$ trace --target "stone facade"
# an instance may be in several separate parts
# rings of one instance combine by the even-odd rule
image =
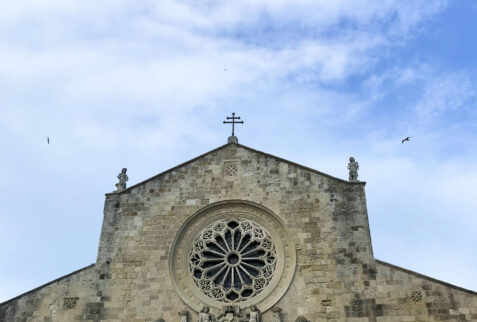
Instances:
[[[448,284],[374,259],[367,216],[364,182],[348,182],[232,142],[122,191],[106,195],[102,230],[96,263],[4,303],[0,304],[0,321],[160,321],[198,320],[201,305],[210,305],[210,314],[217,317],[222,309],[216,300],[207,298],[206,292],[199,292],[190,275],[189,267],[184,267],[196,238],[221,218],[244,218],[267,231],[276,246],[277,258],[272,271],[274,275],[257,296],[233,304],[237,312],[250,312],[250,304],[258,305],[262,321],[295,321],[300,316],[312,321],[477,321],[477,293]],[[235,265],[235,255],[230,255],[228,265]]]

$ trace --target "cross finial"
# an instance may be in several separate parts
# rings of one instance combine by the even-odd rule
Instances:
[[[232,113],[232,117],[227,117],[227,120],[233,120],[231,121],[223,121],[223,124],[232,124],[232,135],[233,136],[229,137],[229,142],[233,142],[237,143],[238,141],[234,134],[234,125],[237,124],[244,124],[244,122],[242,121],[237,121],[235,120],[240,120],[240,117],[235,117],[235,113]]]

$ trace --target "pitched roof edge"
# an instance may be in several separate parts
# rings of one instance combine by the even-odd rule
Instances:
[[[128,193],[134,188],[144,184],[179,168],[195,161],[209,154],[217,151],[230,145],[236,145],[243,148],[248,150],[262,155],[268,157],[274,158],[278,160],[295,166],[314,173],[324,176],[337,181],[343,183],[354,185],[364,185],[367,183],[364,181],[351,182],[330,175],[308,167],[299,164],[264,152],[250,148],[250,147],[237,143],[232,142],[225,144],[189,160],[171,168],[151,177],[133,185],[120,192],[116,192],[106,193],[105,196],[111,195]]]
[[[151,177],[131,186],[120,192],[116,192],[106,193],[106,195],[110,195],[121,194],[127,193],[134,188],[144,184],[157,178],[164,175],[169,172],[173,171],[179,168],[195,161],[209,154],[217,151],[229,145],[235,143],[228,143],[207,152],[187,161],[180,164]]]
[[[413,275],[419,278],[422,278],[430,281],[436,283],[465,292],[473,295],[477,295],[477,292],[457,286],[437,279],[418,273],[411,270],[400,267],[377,259],[375,259],[376,262],[381,265],[390,267],[397,270]]]
[[[18,299],[24,296],[34,292],[40,289],[48,286],[57,282],[61,280],[69,277],[75,274],[79,273],[92,267],[96,264],[92,262],[92,264],[77,270],[46,283],[33,289],[19,295],[4,302],[0,303],[0,306],[8,303]]]
[[[321,175],[340,182],[353,185],[357,184],[359,185],[360,184],[364,185],[367,183],[364,181],[349,181],[339,178],[333,176],[308,167],[286,159],[269,154],[268,153],[253,149],[249,147],[239,144],[237,144],[237,145],[246,149],[265,156],[274,158],[279,160],[280,161],[291,164],[295,166],[314,173]]]

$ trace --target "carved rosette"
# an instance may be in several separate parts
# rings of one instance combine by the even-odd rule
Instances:
[[[171,278],[180,297],[193,309],[197,312],[204,306],[208,306],[217,311],[225,305],[233,304],[243,309],[255,304],[262,313],[271,308],[286,292],[294,275],[296,264],[296,257],[294,245],[281,219],[267,208],[252,202],[233,200],[220,202],[204,207],[186,220],[177,233],[170,253],[169,264]]]

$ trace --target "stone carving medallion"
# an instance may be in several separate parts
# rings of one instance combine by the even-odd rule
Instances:
[[[77,305],[77,303],[79,299],[78,297],[70,297],[68,298],[64,298],[63,307],[66,310],[75,309]]]
[[[251,202],[236,200],[215,203],[203,208],[188,218],[178,231],[170,253],[169,264],[171,278],[180,297],[193,309],[198,313],[205,305],[217,311],[230,304],[240,308],[256,306],[257,311],[264,312],[272,307],[284,295],[290,284],[296,268],[296,253],[291,240],[280,218],[267,208]]]

